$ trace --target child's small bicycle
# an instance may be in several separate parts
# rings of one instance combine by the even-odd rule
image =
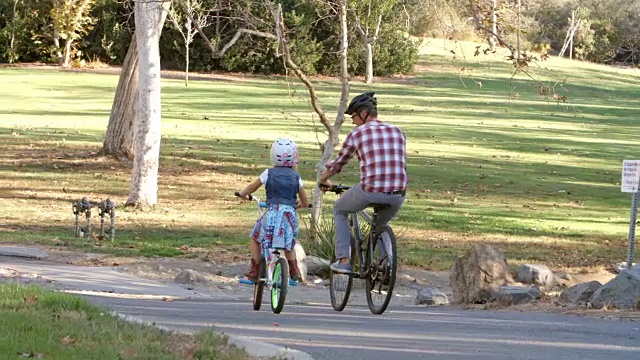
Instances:
[[[273,313],[277,314],[281,312],[284,306],[289,284],[289,271],[287,259],[281,256],[282,248],[268,248],[262,247],[262,251],[260,263],[258,280],[254,283],[253,310],[260,310],[265,286],[271,291],[271,308]],[[266,202],[261,202],[259,198],[249,195],[249,199],[257,202],[259,218],[263,216],[266,206]],[[240,198],[239,191],[234,194]]]

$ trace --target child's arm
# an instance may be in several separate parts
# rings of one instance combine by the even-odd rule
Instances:
[[[256,191],[262,184],[261,180],[259,178],[253,182],[246,187],[245,189],[240,192],[240,197],[241,197],[248,200],[248,195],[249,195]]]
[[[307,196],[306,192],[304,188],[300,188],[298,193],[300,200],[299,208],[307,208],[309,205]]]

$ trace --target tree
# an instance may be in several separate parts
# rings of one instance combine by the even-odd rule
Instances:
[[[340,68],[341,97],[338,105],[336,117],[332,126],[325,118],[322,122],[328,133],[327,140],[320,148],[322,155],[316,166],[316,180],[319,180],[322,174],[325,170],[325,166],[327,162],[331,157],[335,149],[339,144],[339,135],[341,127],[344,122],[344,114],[348,106],[349,90],[349,84],[348,61],[347,57],[348,47],[347,3],[347,0],[338,0],[338,6],[337,13],[340,25],[340,48],[338,53]],[[313,202],[312,225],[315,230],[321,216],[322,193],[317,185],[314,188]]]
[[[173,6],[168,14],[171,21],[174,26],[179,32],[183,38],[185,50],[185,86],[188,86],[189,68],[189,61],[190,45],[193,41],[195,36],[198,32],[198,28],[202,29],[211,25],[213,20],[208,11],[204,11],[202,0],[183,0],[180,7],[182,10],[178,11],[178,7]]]
[[[171,0],[138,0],[135,4],[136,43],[137,43],[139,71],[139,92],[137,120],[135,124],[135,152],[129,197],[125,204],[130,206],[134,205],[139,207],[154,206],[157,202],[158,193],[157,188],[161,132],[161,73],[159,47],[159,40]]]
[[[498,11],[497,7],[498,5],[497,0],[492,0],[491,17],[492,32],[496,35],[490,36],[489,40],[491,47],[491,49],[495,49],[498,43],[497,37],[498,31],[498,16],[497,11]]]
[[[59,39],[63,39],[65,44],[63,53],[58,52],[59,56],[59,62],[63,67],[68,67],[74,41],[80,38],[90,30],[94,23],[94,19],[90,17],[91,8],[94,4],[94,0],[53,0],[53,6],[50,13],[53,24],[54,42],[60,50]]]
[[[332,155],[335,148],[339,143],[339,133],[344,120],[344,112],[346,111],[349,94],[349,80],[347,55],[348,47],[347,4],[347,0],[338,0],[334,3],[328,3],[335,6],[340,25],[340,49],[338,50],[340,66],[341,97],[334,123],[330,124],[326,114],[320,106],[315,88],[308,78],[292,59],[290,46],[286,28],[282,16],[282,10],[280,6],[270,5],[276,24],[275,30],[277,41],[282,47],[285,63],[304,84],[308,88],[310,102],[314,110],[319,117],[321,123],[328,132],[327,140],[319,146],[322,155],[316,166],[316,179],[319,180],[325,169],[325,165]],[[321,216],[322,200],[323,194],[317,185],[314,187],[313,204],[313,212],[311,222],[312,229],[316,229]]]
[[[272,14],[275,25],[270,32],[259,31],[246,28],[240,28],[231,40],[220,51],[208,38],[199,27],[198,31],[210,49],[214,57],[221,56],[234,44],[242,34],[253,35],[275,40],[277,44],[276,55],[283,57],[285,67],[294,73],[307,88],[311,105],[328,134],[326,141],[318,146],[322,155],[316,166],[318,180],[322,174],[326,164],[339,142],[339,135],[344,119],[344,114],[346,110],[349,96],[349,80],[347,54],[348,50],[347,0],[337,0],[325,2],[330,7],[335,7],[338,19],[340,31],[340,47],[338,54],[340,70],[341,96],[334,122],[331,124],[326,114],[320,105],[315,87],[302,69],[295,62],[292,53],[291,43],[288,35],[291,31],[286,27],[281,5],[265,0],[265,5]],[[315,228],[321,216],[322,192],[315,185],[313,199],[312,228]],[[247,21],[246,27],[254,25]],[[178,0],[184,5],[183,0]]]
[[[138,83],[138,54],[135,34],[131,40],[121,71],[114,98],[104,142],[100,154],[127,158],[133,161],[134,157],[134,124],[136,123],[138,108],[138,94],[139,90]]]
[[[19,0],[14,0],[11,24],[10,44],[8,56],[9,58],[9,63],[13,63],[17,58],[17,56],[15,48],[15,34],[16,30],[17,12],[17,8]]]
[[[390,13],[397,1],[395,0],[384,0],[380,1],[366,0],[353,0],[351,3],[353,12],[355,17],[355,28],[365,47],[366,60],[365,79],[365,83],[369,84],[373,82],[373,46],[378,39],[383,19],[383,15]]]

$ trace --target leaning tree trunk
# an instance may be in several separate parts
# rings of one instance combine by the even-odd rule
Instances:
[[[139,94],[138,115],[135,133],[135,153],[129,197],[125,204],[131,206],[144,207],[156,205],[158,194],[158,174],[161,134],[161,75],[159,45],[159,41],[163,25],[171,2],[166,0],[140,0],[135,2],[136,39],[139,58]]]
[[[340,24],[340,48],[338,54],[340,65],[341,96],[337,113],[333,126],[327,128],[329,135],[322,147],[322,156],[316,166],[316,180],[319,180],[325,170],[325,166],[331,157],[335,148],[339,145],[339,136],[342,125],[344,121],[344,112],[346,111],[349,94],[349,84],[348,61],[347,55],[348,51],[347,3],[347,0],[342,0],[338,2],[338,13]],[[316,184],[314,188],[312,214],[311,221],[312,229],[317,229],[321,218],[323,193]],[[315,231],[311,234],[315,238]]]
[[[120,158],[124,157],[133,160],[134,156],[134,126],[137,117],[138,95],[138,54],[135,33],[132,37],[130,45],[122,67],[118,84],[116,90],[105,138],[100,154],[103,155],[112,155]]]

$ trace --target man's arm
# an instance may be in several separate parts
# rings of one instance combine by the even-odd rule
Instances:
[[[321,189],[326,189],[330,188],[332,184],[329,180],[329,178],[335,175],[336,173],[330,169],[326,169],[324,173],[323,173],[318,181],[318,185],[319,185]]]

